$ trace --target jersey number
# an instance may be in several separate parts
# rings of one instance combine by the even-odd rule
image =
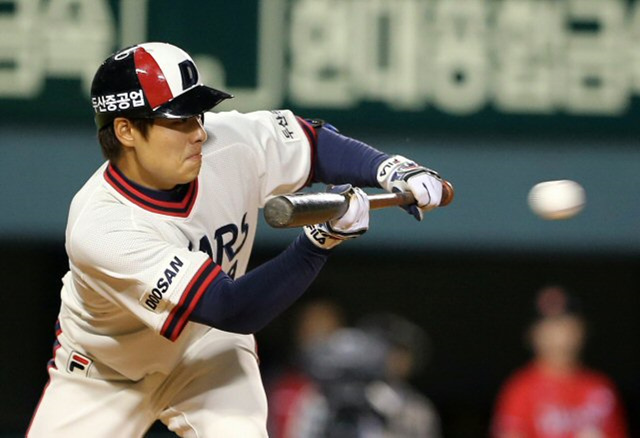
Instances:
[[[227,259],[231,264],[226,273],[232,278],[235,278],[238,260],[234,260],[242,249],[248,236],[249,226],[246,222],[246,212],[242,219],[240,229],[234,224],[229,224],[219,227],[213,234],[215,242],[216,252],[215,259],[213,255],[213,248],[209,239],[205,234],[199,241],[199,245],[198,250],[207,253],[217,265],[222,265],[225,255]],[[242,235],[242,241],[235,249],[234,246],[238,240],[239,233]],[[189,250],[193,250],[194,245],[190,241],[189,246]]]

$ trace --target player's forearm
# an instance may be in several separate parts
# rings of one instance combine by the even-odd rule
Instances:
[[[235,281],[226,275],[221,275],[213,282],[197,305],[189,319],[226,331],[248,334],[257,332],[265,326],[300,297],[314,280],[327,259],[329,251],[315,247],[304,235],[300,235],[285,251]]]
[[[349,183],[359,187],[379,187],[376,175],[377,169],[382,162],[390,156],[358,140],[344,136],[327,127],[322,127],[317,129],[318,138],[313,180],[315,182],[319,182],[336,184]]]

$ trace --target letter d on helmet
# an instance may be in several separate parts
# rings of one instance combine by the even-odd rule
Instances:
[[[186,118],[196,116],[211,109],[224,100],[234,97],[229,94],[204,85],[201,81],[197,67],[191,57],[181,49],[168,43],[151,42],[132,46],[115,53],[104,61],[95,74],[91,89],[91,99],[95,114],[95,123],[99,130],[105,127],[117,117],[142,118]]]

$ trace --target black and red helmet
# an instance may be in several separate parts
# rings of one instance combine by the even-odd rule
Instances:
[[[206,86],[201,83],[197,68],[191,57],[182,49],[167,43],[152,42],[135,45],[117,52],[104,61],[95,74],[91,89],[91,99],[95,114],[95,122],[99,130],[118,117],[143,118],[186,118],[198,115],[211,109],[224,100],[234,97],[229,94]]]

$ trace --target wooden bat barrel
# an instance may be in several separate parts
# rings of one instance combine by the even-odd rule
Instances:
[[[263,212],[266,222],[273,227],[280,228],[296,227],[323,222],[335,217],[339,217],[345,213],[348,208],[348,201],[344,195],[329,193],[296,193],[298,194],[283,195],[272,198],[266,204]]]

